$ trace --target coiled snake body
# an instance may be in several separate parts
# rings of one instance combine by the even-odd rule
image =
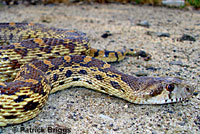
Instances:
[[[33,118],[38,115],[47,100],[49,94],[63,89],[75,86],[81,86],[98,91],[119,97],[133,103],[144,104],[159,104],[176,102],[181,101],[189,97],[195,89],[186,81],[170,77],[135,77],[124,74],[116,70],[104,61],[113,62],[123,60],[126,54],[136,55],[140,54],[146,58],[151,56],[143,52],[131,49],[125,49],[122,51],[112,51],[92,49],[89,45],[89,40],[85,36],[85,34],[78,31],[62,29],[49,28],[39,24],[25,23],[0,23],[0,42],[1,40],[0,52],[0,126],[5,126],[11,124],[21,123]]]

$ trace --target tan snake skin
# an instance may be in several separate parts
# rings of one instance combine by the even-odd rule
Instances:
[[[0,23],[0,39],[1,43],[0,50],[0,118],[0,126],[6,126],[10,124],[16,124],[24,122],[33,118],[40,113],[42,108],[45,104],[50,93],[60,90],[76,86],[81,86],[121,98],[133,103],[144,104],[158,104],[171,103],[181,101],[191,96],[195,88],[191,86],[190,82],[175,78],[169,77],[136,77],[124,74],[116,70],[104,61],[113,62],[122,60],[127,54],[136,55],[140,55],[146,59],[150,59],[150,55],[145,53],[146,52],[130,49],[125,49],[121,51],[111,51],[94,49],[90,47],[88,38],[85,37],[85,34],[78,31],[62,29],[49,28],[39,24],[25,23]]]

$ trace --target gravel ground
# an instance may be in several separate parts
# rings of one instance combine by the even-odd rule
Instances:
[[[182,10],[157,7],[125,5],[109,4],[111,5],[85,5],[67,6],[63,5],[33,6],[25,6],[21,5],[8,7],[0,7],[0,18],[1,22],[28,22],[41,23],[47,25],[61,28],[76,29],[85,32],[88,36],[93,47],[97,48],[113,50],[119,49],[124,47],[141,49],[152,54],[152,60],[145,62],[142,58],[128,57],[123,62],[112,64],[119,70],[131,75],[164,76],[170,76],[179,77],[193,81],[197,83],[196,94],[190,100],[180,103],[161,105],[135,105],[121,99],[103,94],[83,88],[73,88],[55,93],[50,96],[46,105],[37,117],[29,121],[22,124],[3,128],[0,128],[0,133],[26,133],[32,129],[38,133],[45,128],[44,133],[48,133],[47,129],[49,128],[49,133],[57,133],[60,131],[71,131],[72,134],[81,133],[87,133],[91,134],[96,133],[138,133],[167,134],[174,133],[197,134],[200,130],[200,97],[199,93],[200,75],[200,11],[186,11]],[[112,34],[106,38],[100,37],[107,32]],[[50,128],[54,129],[54,132],[50,132]],[[24,127],[26,131],[20,132]]]

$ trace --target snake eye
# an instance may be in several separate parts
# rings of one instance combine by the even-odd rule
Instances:
[[[173,91],[175,87],[174,84],[168,84],[166,87],[166,89],[170,92],[172,92]]]

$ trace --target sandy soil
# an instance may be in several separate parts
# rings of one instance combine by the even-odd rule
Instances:
[[[57,6],[53,5],[43,6],[25,6],[21,5],[9,7],[0,7],[0,18],[1,22],[28,22],[41,23],[47,25],[61,28],[76,29],[85,32],[88,36],[93,47],[97,48],[113,50],[119,49],[125,46],[128,48],[136,48],[144,50],[152,54],[152,60],[146,61],[140,58],[130,57],[119,63],[113,64],[117,69],[131,75],[141,74],[145,74],[149,76],[170,76],[179,77],[193,81],[197,83],[196,91],[199,92],[200,74],[200,11],[188,11],[173,9],[156,7],[110,4],[112,5],[83,5],[69,6],[61,5]],[[200,130],[200,95],[193,96],[190,100],[179,103],[163,105],[135,105],[121,99],[103,94],[83,88],[73,88],[50,95],[48,102],[39,115],[35,118],[25,123],[0,129],[0,133],[12,133],[16,132],[21,133],[20,130],[24,128],[27,130],[31,128],[40,131],[35,128],[45,129],[44,133],[48,133],[47,128],[54,128],[54,132],[63,130],[70,130],[72,134],[81,133],[135,133],[169,134],[174,133],[197,134]],[[187,34],[194,37],[197,41],[179,41],[183,34]],[[150,24],[149,28],[136,25],[145,19]],[[108,31],[113,35],[105,39],[100,36]],[[160,37],[156,36],[160,33],[169,33],[171,37]]]

